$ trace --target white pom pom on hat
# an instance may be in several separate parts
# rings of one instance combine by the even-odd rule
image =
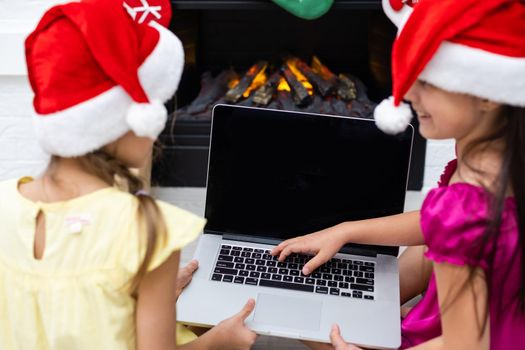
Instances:
[[[398,106],[394,106],[394,97],[383,100],[374,110],[374,116],[375,122],[379,129],[389,134],[396,134],[405,130],[409,124],[413,116],[412,112],[408,104],[402,103]]]
[[[91,0],[74,2],[55,6],[46,12],[35,29],[28,37],[25,44],[29,80],[34,91],[35,124],[38,141],[47,153],[65,157],[81,156],[112,142],[131,130],[138,136],[156,139],[165,126],[167,114],[162,102],[171,97],[176,91],[184,65],[184,54],[181,42],[173,33],[160,24],[168,25],[171,17],[171,4],[169,0],[127,0],[123,1]]]
[[[132,103],[127,112],[126,117],[127,124],[136,135],[140,137],[147,137],[155,140],[162,130],[163,130],[167,120],[167,111],[164,105],[159,100],[154,100],[149,103]]]
[[[427,0],[423,1],[409,0],[381,0],[386,14],[398,28],[398,35],[393,45],[392,60],[393,98],[379,104],[374,114],[378,127],[389,133],[397,133],[407,122],[409,109],[401,106],[401,102],[412,85],[419,79],[423,80],[446,91],[471,95],[508,105],[525,107],[525,20],[525,2],[504,0]]]

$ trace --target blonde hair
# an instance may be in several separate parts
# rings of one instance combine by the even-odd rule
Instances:
[[[138,219],[139,227],[144,229],[139,230],[140,233],[146,232],[145,240],[146,242],[144,256],[134,277],[130,282],[129,287],[133,296],[137,295],[138,289],[141,281],[147,272],[157,245],[166,239],[167,230],[165,222],[161,212],[155,200],[150,196],[143,192],[144,184],[143,180],[132,172],[116,158],[102,150],[98,150],[78,158],[81,165],[87,172],[99,178],[110,186],[115,186],[136,196],[138,203]],[[57,161],[58,157],[53,157],[51,161],[53,163]],[[143,237],[139,237],[141,242],[144,242]]]

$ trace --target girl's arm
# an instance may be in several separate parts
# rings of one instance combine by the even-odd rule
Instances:
[[[255,302],[251,299],[238,314],[220,323],[194,341],[179,347],[176,346],[176,323],[177,275],[180,254],[177,250],[164,263],[144,277],[139,287],[136,317],[137,349],[141,350],[145,349],[166,350],[183,349],[187,350],[194,349],[237,349],[241,350],[248,349],[255,342],[256,334],[244,325],[244,320],[248,317],[255,307]]]
[[[272,255],[279,255],[279,260],[282,261],[291,253],[295,253],[316,254],[303,268],[303,272],[306,276],[336,254],[345,243],[356,243],[382,245],[403,245],[407,246],[422,245],[424,242],[419,223],[420,219],[420,211],[414,211],[405,213],[385,217],[349,222],[345,222],[329,228],[314,233],[284,241],[272,250]]]
[[[487,287],[484,272],[480,269],[476,270],[474,279],[466,284],[469,274],[469,267],[453,265],[445,263],[433,263],[436,278],[442,328],[442,335],[412,348],[409,350],[490,350],[490,324],[488,312]],[[339,333],[339,329],[335,328],[331,334],[332,344],[336,350],[354,350],[359,348],[344,342]],[[484,322],[486,316],[488,322]]]
[[[176,298],[176,284],[180,253],[177,251],[172,254],[164,263],[154,270],[146,274],[141,282],[138,291],[136,318],[137,350],[143,350],[147,349],[170,350],[176,349],[176,339],[175,335],[176,323],[176,314],[175,310]]]

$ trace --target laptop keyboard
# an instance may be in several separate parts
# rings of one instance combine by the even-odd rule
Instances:
[[[279,288],[337,296],[371,300],[374,300],[374,281],[375,263],[368,261],[333,258],[321,266],[308,276],[303,275],[301,271],[304,265],[312,256],[297,254],[292,254],[283,262],[279,262],[277,258],[271,255],[269,250],[229,245],[222,245],[211,277],[213,281]]]

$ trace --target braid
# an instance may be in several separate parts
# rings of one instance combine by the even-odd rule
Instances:
[[[144,183],[142,179],[130,171],[130,169],[123,164],[118,159],[103,151],[99,150],[86,155],[80,159],[82,166],[89,172],[98,177],[111,186],[116,186],[136,196],[138,203],[138,220],[141,233],[146,231],[146,243],[144,257],[132,281],[130,286],[132,293],[135,297],[140,283],[147,271],[160,237],[163,244],[166,237],[167,229],[161,212],[156,202],[153,198],[142,191],[144,187]]]

